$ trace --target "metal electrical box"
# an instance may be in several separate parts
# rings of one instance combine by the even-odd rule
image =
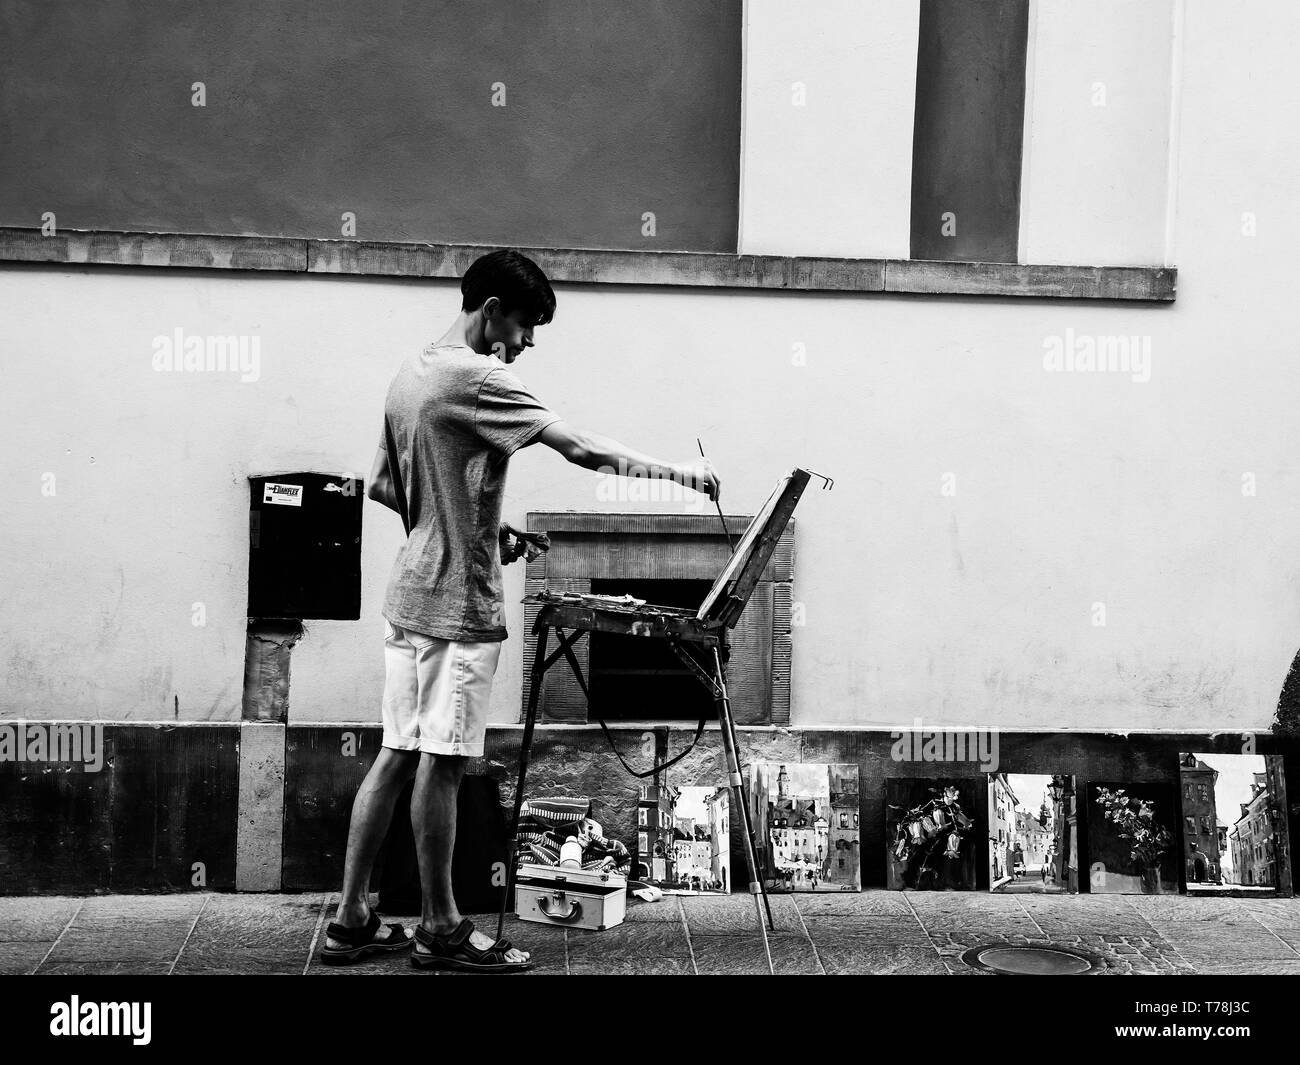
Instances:
[[[363,491],[361,479],[310,473],[293,473],[250,478],[249,617],[262,618],[357,620],[360,613],[360,561]]]

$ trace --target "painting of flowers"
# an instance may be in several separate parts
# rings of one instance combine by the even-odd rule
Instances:
[[[1173,786],[1165,782],[1123,783],[1093,783],[1088,784],[1088,862],[1090,890],[1095,893],[1159,894],[1179,892],[1179,857],[1175,822],[1176,802]]]
[[[899,890],[974,890],[976,886],[976,825],[975,780],[891,779],[886,782],[887,883],[889,888]]]

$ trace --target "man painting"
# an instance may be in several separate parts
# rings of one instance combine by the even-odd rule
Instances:
[[[381,927],[366,898],[371,871],[404,784],[414,776],[411,816],[421,882],[422,914],[414,934],[413,965],[423,968],[512,973],[532,966],[528,952],[480,933],[456,908],[451,875],[459,787],[468,759],[483,754],[489,699],[505,629],[498,536],[508,460],[515,451],[540,442],[581,467],[629,476],[671,479],[717,500],[721,482],[706,460],[667,463],[597,434],[574,428],[536,399],[509,366],[534,344],[534,331],[552,320],[557,302],[548,280],[535,263],[516,251],[502,250],[478,258],[461,280],[462,311],[441,338],[402,364],[386,395],[383,437],[371,473],[368,496],[400,514],[408,536],[392,568],[383,607],[386,624],[382,749],[353,801],[341,899],[320,956],[333,965],[413,945],[400,925]]]

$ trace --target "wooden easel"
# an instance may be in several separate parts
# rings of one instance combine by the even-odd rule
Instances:
[[[567,660],[585,697],[590,701],[589,690],[573,648],[586,633],[601,632],[664,640],[713,697],[718,716],[733,800],[741,811],[750,892],[753,896],[769,972],[774,972],[767,932],[775,929],[757,857],[752,819],[742,777],[737,736],[725,681],[726,630],[736,626],[807,484],[814,475],[822,479],[828,489],[833,481],[798,467],[781,479],[746,531],[698,611],[622,601],[614,597],[543,592],[526,597],[524,602],[540,605],[533,629],[537,639],[523,733],[509,845],[509,861],[497,931],[500,940],[517,864],[517,834],[534,729],[545,672],[562,657]],[[658,774],[682,757],[686,752],[645,772],[629,771],[639,778]],[[546,653],[552,629],[558,638],[556,650]]]

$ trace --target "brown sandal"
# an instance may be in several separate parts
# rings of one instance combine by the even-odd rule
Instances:
[[[510,973],[526,971],[535,967],[533,962],[510,962],[505,959],[511,947],[510,941],[504,939],[496,941],[491,947],[481,950],[473,946],[471,940],[475,925],[466,917],[452,932],[441,935],[430,933],[421,926],[415,928],[415,941],[427,951],[414,950],[411,956],[411,965],[417,968],[487,973]]]

